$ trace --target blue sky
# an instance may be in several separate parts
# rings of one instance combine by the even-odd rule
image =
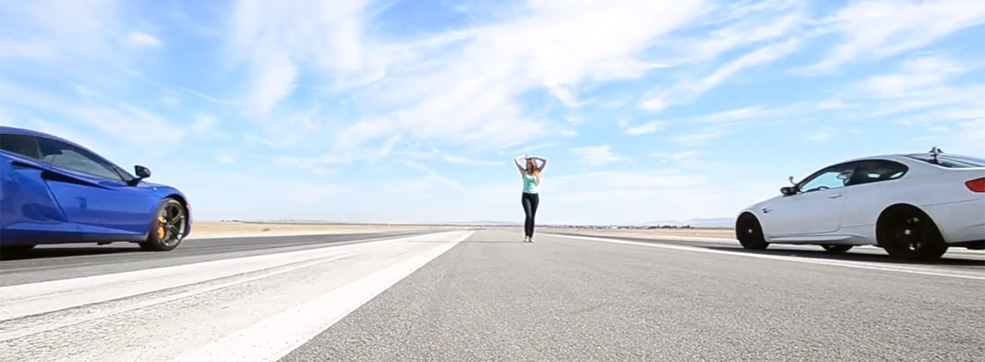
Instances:
[[[307,219],[384,222],[522,220],[521,181],[511,161],[523,152],[547,158],[539,222],[628,223],[700,217],[730,217],[747,204],[776,195],[789,175],[799,177],[834,161],[870,154],[925,151],[936,145],[945,151],[985,156],[985,2],[980,0],[894,1],[624,1],[620,0],[438,1],[182,1],[46,0],[3,3],[0,15],[0,123],[48,131],[78,141],[127,168],[139,163],[153,169],[153,180],[186,190],[199,219]]]

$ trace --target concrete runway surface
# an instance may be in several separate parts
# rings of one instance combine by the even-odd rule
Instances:
[[[774,247],[762,252],[743,251],[735,242],[537,234],[536,243],[522,243],[519,231],[465,230],[434,233],[339,235],[188,240],[172,253],[145,253],[131,246],[41,248],[36,254],[0,261],[0,361],[647,361],[985,361],[985,257],[982,252],[953,251],[942,262],[917,264],[893,261],[877,250],[860,248],[843,255],[831,255],[816,247]]]

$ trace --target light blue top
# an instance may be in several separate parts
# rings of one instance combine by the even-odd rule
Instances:
[[[522,176],[523,178],[523,192],[525,193],[538,194],[538,189],[537,180],[535,176],[531,174],[524,172]]]

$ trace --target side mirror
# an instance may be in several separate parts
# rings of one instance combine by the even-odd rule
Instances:
[[[797,192],[796,191],[795,187],[789,186],[785,186],[780,189],[781,193],[785,196],[789,196],[793,195]]]
[[[143,179],[151,177],[151,172],[148,168],[143,166],[138,165],[133,169],[135,169],[135,173],[138,178]]]

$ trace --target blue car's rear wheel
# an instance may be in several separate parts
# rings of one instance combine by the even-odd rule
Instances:
[[[141,249],[152,251],[168,251],[172,250],[178,246],[186,235],[187,225],[187,212],[183,205],[175,199],[167,198],[162,201],[156,210],[154,220],[152,220],[151,227],[149,231],[147,241],[140,243]]]

